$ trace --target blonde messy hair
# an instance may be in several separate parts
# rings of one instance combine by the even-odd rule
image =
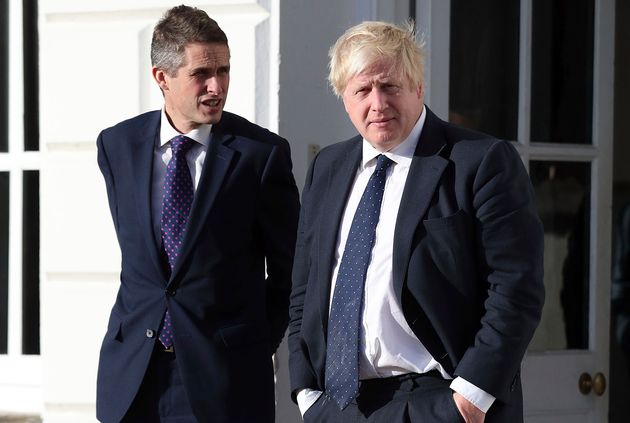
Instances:
[[[328,80],[335,94],[341,97],[349,80],[364,71],[377,62],[383,60],[391,61],[398,67],[404,77],[415,87],[420,86],[424,81],[424,70],[425,54],[423,41],[417,42],[412,21],[407,22],[405,27],[378,21],[366,21],[347,30],[329,50],[329,73]]]

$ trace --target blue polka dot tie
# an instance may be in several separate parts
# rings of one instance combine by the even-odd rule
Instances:
[[[327,353],[325,375],[325,389],[329,396],[334,399],[341,411],[358,395],[360,318],[362,306],[364,282],[370,260],[375,237],[375,230],[378,222],[388,168],[393,162],[383,155],[379,155],[374,173],[371,176],[361,198],[352,222],[338,272],[328,323]]]
[[[194,145],[195,141],[184,136],[177,136],[170,140],[172,155],[167,167],[164,183],[161,222],[162,243],[168,260],[168,271],[172,270],[179,254],[194,195],[193,183],[185,156],[186,152]],[[171,327],[171,317],[168,309],[164,315],[163,322],[158,337],[166,349],[173,345],[173,333]]]

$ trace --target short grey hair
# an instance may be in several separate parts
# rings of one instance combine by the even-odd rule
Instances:
[[[154,28],[151,46],[151,61],[153,66],[163,70],[169,75],[174,76],[179,68],[184,65],[184,50],[189,43],[216,43],[228,46],[227,37],[216,21],[210,18],[205,11],[192,7],[181,5],[168,10]]]

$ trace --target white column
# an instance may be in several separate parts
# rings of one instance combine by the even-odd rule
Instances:
[[[425,102],[433,112],[443,119],[448,120],[449,106],[449,68],[450,34],[450,1],[434,0],[417,0],[416,15],[416,26],[419,34],[423,36],[426,43],[425,94]]]

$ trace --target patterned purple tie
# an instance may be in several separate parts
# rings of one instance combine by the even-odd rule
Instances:
[[[167,166],[164,183],[161,222],[161,230],[163,247],[167,255],[169,272],[173,269],[179,254],[194,195],[193,183],[185,156],[186,152],[195,144],[194,140],[180,135],[170,140],[172,152],[172,157]],[[173,344],[173,334],[171,330],[171,316],[167,309],[158,338],[165,348],[170,348]]]

